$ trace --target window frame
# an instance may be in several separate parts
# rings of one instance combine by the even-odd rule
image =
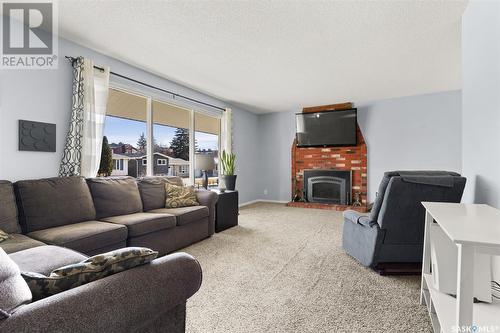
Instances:
[[[158,158],[156,162],[157,162],[157,166],[166,166],[167,164],[167,159],[165,158]],[[162,163],[159,162],[161,161]]]
[[[147,99],[146,108],[146,141],[147,145],[146,150],[146,165],[143,160],[141,164],[146,167],[146,176],[154,176],[154,135],[153,128],[154,124],[153,113],[153,101],[168,104],[189,111],[190,120],[189,121],[189,174],[189,184],[194,185],[195,181],[195,114],[198,113],[218,119],[220,123],[220,132],[218,136],[218,150],[220,155],[223,144],[223,125],[224,113],[218,114],[204,110],[203,108],[190,106],[175,100],[175,96],[169,97],[168,93],[146,92],[141,89],[136,89],[128,85],[124,85],[118,82],[110,82],[108,89],[112,89]]]

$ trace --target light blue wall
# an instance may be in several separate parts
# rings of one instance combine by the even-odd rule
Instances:
[[[258,125],[258,116],[253,113],[237,110],[233,114],[233,151],[237,157],[236,173],[237,175],[237,188],[239,191],[239,199],[240,203],[245,203],[256,200],[260,198],[258,185],[259,171],[257,167],[259,159],[259,152],[260,148],[257,141]]]
[[[469,179],[463,201],[469,202],[484,203],[500,208],[500,2],[494,1],[471,1],[464,14],[462,25],[462,58],[463,68],[462,72],[463,84],[463,173]]]
[[[260,153],[259,162],[260,186],[258,192],[262,199],[269,200],[290,201],[291,185],[291,147],[295,134],[295,121],[294,112],[280,112],[259,115],[259,139]]]
[[[462,67],[463,89],[463,173],[468,179],[464,200],[465,202],[482,203],[500,208],[500,1],[471,1],[464,14],[462,24]],[[492,261],[493,279],[500,282],[500,256],[495,256]]]
[[[240,202],[245,202],[257,199],[255,180],[258,176],[256,168],[252,167],[258,150],[255,144],[255,135],[258,131],[257,127],[258,117],[254,114],[175,83],[68,41],[60,38],[59,45],[59,70],[6,70],[0,71],[0,179],[16,180],[31,178],[49,177],[57,175],[70,115],[72,74],[71,65],[64,59],[64,55],[77,56],[84,56],[92,58],[96,64],[110,66],[113,71],[151,84],[166,89],[222,107],[233,107],[234,128],[233,140],[234,150],[238,153],[237,170],[239,174],[237,186],[240,191]],[[57,124],[57,153],[20,152],[17,148],[17,124],[19,119],[48,122]]]
[[[373,201],[381,179],[385,171],[396,170],[443,170],[461,172],[461,91],[456,91],[445,92],[383,100],[358,105],[358,122],[367,144],[368,154],[368,194],[369,201]]]
[[[358,111],[358,121],[368,147],[368,201],[373,201],[384,171],[403,169],[440,169],[461,172],[461,91],[455,91],[438,93],[382,100],[357,105]],[[261,180],[259,193],[264,200],[290,201],[291,191],[291,147],[295,131],[294,111],[288,113],[272,113],[259,116],[259,137],[261,150],[260,159]],[[263,194],[267,190],[268,195]]]

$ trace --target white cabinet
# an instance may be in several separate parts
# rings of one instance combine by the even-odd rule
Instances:
[[[478,253],[500,255],[500,210],[484,205],[423,202],[426,213],[422,276],[421,303],[427,306],[435,332],[500,332],[500,302],[494,299],[492,303],[473,303],[474,287],[474,266]],[[456,266],[456,298],[435,289],[431,269],[431,228],[435,226],[434,222],[438,224],[446,237],[457,247]]]

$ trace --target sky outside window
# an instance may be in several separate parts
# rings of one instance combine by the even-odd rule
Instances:
[[[122,142],[123,143],[130,144],[135,147],[137,146],[137,142],[142,133],[146,134],[147,127],[145,122],[121,118],[110,116],[106,116],[104,134],[108,139],[109,144]]]
[[[146,125],[144,122],[110,116],[106,116],[105,131],[109,143],[118,143],[120,142],[130,144],[135,147],[136,147],[138,140],[142,133],[146,134]],[[174,136],[176,128],[164,125],[153,124],[154,136],[157,144],[163,146],[169,146]],[[218,150],[218,137],[217,135],[200,132],[196,132],[195,135],[198,148],[201,150],[205,149]]]

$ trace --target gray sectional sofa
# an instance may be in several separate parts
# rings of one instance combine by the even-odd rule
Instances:
[[[7,181],[0,181],[0,229],[10,234],[10,238],[0,243],[0,246],[22,270],[46,274],[56,268],[84,260],[88,256],[128,246],[139,246],[151,248],[164,255],[192,244],[214,234],[216,193],[197,189],[198,206],[170,209],[165,209],[165,181],[182,185],[182,179],[174,177],[155,177],[139,179],[128,177],[86,179],[79,177],[67,177],[19,181],[14,184]],[[201,268],[194,258],[184,253],[176,253],[155,259],[151,264],[132,269],[23,306],[7,319],[0,319],[0,332],[127,332],[136,331],[159,332],[185,332],[185,301],[198,290],[201,284]]]
[[[0,184],[0,203],[5,217],[0,217],[0,229],[15,235],[10,239],[0,245],[8,253],[45,244],[56,245],[72,249],[88,255],[92,255],[127,246],[140,246],[152,248],[163,255],[187,246],[210,236],[215,232],[215,205],[218,196],[211,191],[197,190],[198,206],[169,209],[165,209],[165,181],[182,185],[182,179],[175,177],[152,177],[137,180],[131,177],[95,178],[67,177],[17,181],[14,185],[3,180]]]

